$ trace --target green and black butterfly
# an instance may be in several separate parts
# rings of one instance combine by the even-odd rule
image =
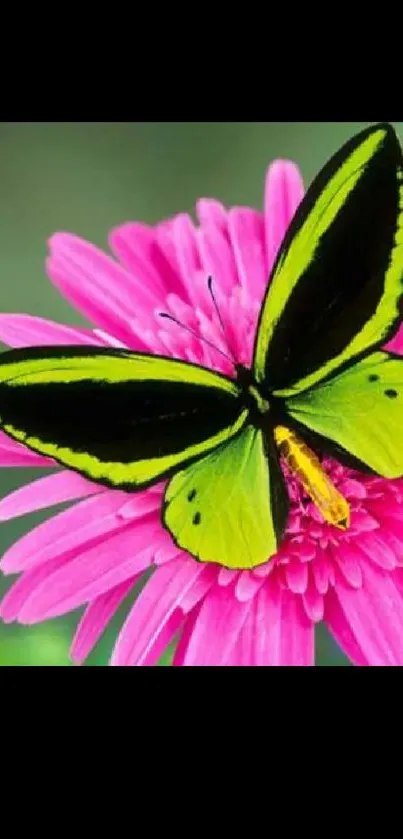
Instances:
[[[238,366],[234,379],[183,361],[122,350],[80,347],[30,348],[5,352],[0,358],[0,427],[14,439],[103,485],[132,492],[168,478],[161,519],[177,544],[201,560],[232,568],[251,568],[267,561],[276,551],[286,528],[289,508],[288,495],[280,463],[277,427],[288,429],[317,452],[335,455],[340,462],[359,466],[389,479],[403,475],[403,359],[381,350],[400,326],[403,270],[403,161],[401,148],[392,126],[380,123],[356,135],[325,166],[311,185],[287,232],[270,276],[257,327],[251,370]]]

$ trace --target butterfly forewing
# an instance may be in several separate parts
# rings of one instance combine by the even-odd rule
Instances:
[[[132,490],[143,487],[171,474],[181,465],[196,459],[229,439],[241,429],[248,418],[235,383],[209,370],[170,359],[115,350],[66,347],[46,348],[11,351],[0,356],[0,426],[11,437],[96,481],[117,488]]]
[[[298,209],[280,250],[262,308],[254,349],[254,370],[257,381],[269,390],[280,395],[291,395],[304,390],[387,341],[394,333],[401,319],[400,307],[403,271],[403,194],[401,149],[393,128],[385,124],[379,124],[362,132],[347,143],[327,164],[314,181]]]

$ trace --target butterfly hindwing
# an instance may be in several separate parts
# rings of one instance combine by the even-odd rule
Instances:
[[[378,475],[387,478],[395,478],[403,476],[403,358],[384,352],[376,352],[320,385],[285,401],[285,408],[290,418],[298,423],[303,434],[305,429],[321,436],[325,450],[332,454],[332,445],[339,447],[335,455],[342,459],[341,451],[351,455]]]
[[[169,530],[174,533],[176,543],[204,562],[218,562],[229,568],[240,569],[252,568],[265,562],[276,552],[286,525],[289,505],[284,479],[274,449],[269,449],[261,431],[249,425],[232,439],[197,462],[186,467],[171,479],[166,489],[163,519]]]
[[[402,152],[393,128],[386,124],[379,124],[360,133],[346,144],[324,167],[312,184],[296,213],[280,249],[261,311],[254,349],[254,370],[256,379],[277,395],[292,395],[310,387],[344,365],[383,345],[393,334],[401,320],[400,301],[403,291],[403,191]]]
[[[128,491],[147,486],[174,473],[180,465],[193,461],[232,437],[246,422],[247,412],[242,404],[236,384],[223,376],[197,366],[161,357],[144,355],[122,350],[74,347],[47,347],[5,352],[0,357],[0,427],[10,436],[39,453],[46,455],[100,483]]]

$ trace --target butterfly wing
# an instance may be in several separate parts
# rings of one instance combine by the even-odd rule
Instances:
[[[109,349],[73,347],[45,347],[10,351],[0,355],[0,427],[12,438],[97,482],[129,491],[147,486],[174,473],[179,466],[197,459],[237,434],[248,419],[236,384],[223,376],[197,366],[165,358]]]
[[[268,448],[269,444],[259,430],[249,425],[243,431],[196,463],[187,466],[171,479],[166,489],[163,519],[169,530],[173,533],[177,544],[205,562],[219,562],[226,567],[236,569],[252,568],[265,562],[276,552],[286,525],[289,507],[288,495],[275,450]]]
[[[403,475],[403,358],[381,351],[370,355],[326,382],[285,401],[285,408],[291,421],[297,425],[305,436],[306,429],[318,436],[317,447],[334,454],[341,461],[350,455],[372,471],[385,478],[396,478]]]
[[[393,128],[386,124],[380,124],[363,131],[347,143],[325,166],[314,181],[298,209],[282,244],[262,307],[255,343],[253,367],[256,379],[274,393],[283,396],[293,395],[311,387],[342,366],[381,346],[392,336],[401,320],[400,301],[403,290],[403,213],[402,152]]]
[[[200,367],[170,359],[118,350],[75,347],[49,347],[10,351],[0,356],[0,426],[9,436],[102,484],[132,492],[175,474],[166,490],[163,522],[179,545],[204,561],[213,561],[231,567],[255,567],[274,553],[285,527],[288,508],[286,490],[275,452],[266,450],[262,434],[251,425],[237,385],[225,377]]]

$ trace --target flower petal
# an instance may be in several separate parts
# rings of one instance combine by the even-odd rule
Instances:
[[[203,571],[196,579],[193,585],[188,590],[181,600],[180,609],[186,614],[190,612],[196,607],[199,602],[203,600],[206,595],[217,581],[217,567],[214,565],[206,565]]]
[[[363,553],[354,544],[340,543],[337,548],[329,548],[335,562],[347,583],[354,588],[360,588],[362,584],[362,571],[361,564],[363,560]]]
[[[393,570],[396,566],[396,557],[394,553],[387,545],[378,533],[371,533],[369,534],[363,534],[359,540],[359,548],[365,557],[369,557],[375,564],[381,568],[388,570]]]
[[[108,533],[128,527],[127,521],[120,519],[118,513],[125,500],[126,494],[108,491],[79,503],[45,521],[25,535],[10,547],[3,556],[1,567],[2,573],[13,573],[33,567],[63,554],[71,555],[82,549],[84,545],[91,544],[105,537]]]
[[[236,605],[231,589],[217,588],[207,596],[201,607],[183,658],[183,665],[210,666],[312,666],[314,661],[314,630],[303,609],[300,598],[278,584],[270,581],[265,584],[251,601]]]
[[[326,594],[328,590],[332,568],[332,561],[326,552],[319,552],[311,566],[314,580],[317,589],[320,594]]]
[[[362,565],[363,575],[363,586],[358,590],[353,589],[341,579],[336,582],[334,593],[340,607],[337,613],[340,625],[342,619],[340,615],[341,610],[345,623],[349,626],[356,643],[362,654],[370,666],[403,666],[403,598],[396,584],[395,575],[381,570],[368,561]],[[345,651],[349,654],[348,641]],[[332,609],[334,604],[331,598]]]
[[[339,646],[352,663],[358,666],[368,666],[368,662],[353,633],[342,609],[339,600],[333,589],[331,589],[325,601],[325,606],[324,619],[331,634]]]
[[[178,214],[172,222],[172,232],[173,238],[176,248],[177,259],[186,296],[190,301],[197,305],[199,302],[199,297],[197,285],[195,285],[195,277],[202,267],[198,245],[198,240],[196,230],[192,221],[188,214]]]
[[[264,585],[264,578],[259,578],[259,576],[255,576],[246,570],[241,572],[236,582],[235,591],[236,597],[241,601],[246,601],[254,597],[261,586]]]
[[[148,568],[151,562],[160,532],[160,526],[156,526],[155,520],[151,517],[142,522],[113,534],[99,543],[84,550],[61,568],[48,576],[34,591],[24,606],[20,614],[20,622],[30,624],[56,617],[75,609]]]
[[[119,226],[110,233],[109,242],[112,250],[126,269],[134,275],[161,299],[166,292],[164,277],[166,270],[162,255],[156,242],[155,230],[151,227],[140,223],[129,222]]]
[[[268,279],[265,240],[264,220],[260,213],[251,209],[237,207],[230,210],[228,220],[230,239],[234,252],[239,280],[242,286],[250,297],[259,301],[262,299]]]
[[[201,606],[202,602],[199,602],[195,608],[186,616],[182,627],[182,631],[177,645],[175,651],[172,663],[174,667],[184,666],[184,661],[189,643],[192,635],[193,631]]]
[[[200,224],[205,225],[213,225],[220,229],[225,229],[227,225],[227,211],[223,204],[215,199],[207,198],[202,198],[197,201],[196,206],[196,211]]]
[[[384,349],[388,351],[399,355],[403,355],[403,328],[401,327],[394,336],[391,341],[390,341],[385,345]]]
[[[82,313],[96,324],[132,346],[136,337],[130,325],[132,320],[137,317],[150,317],[158,301],[154,294],[99,249],[75,236],[64,233],[57,233],[49,240],[50,256],[46,263],[50,279],[59,289]],[[138,348],[144,348],[144,343],[137,338]]]
[[[8,437],[4,432],[0,431],[0,466],[9,467],[48,467],[46,466],[55,467],[55,462],[50,458],[41,456],[17,442]]]
[[[70,471],[65,470],[40,478],[12,492],[0,501],[0,521],[5,521],[42,509],[58,504],[96,494],[102,491],[101,487]]]
[[[78,625],[70,650],[70,656],[73,662],[78,665],[83,663],[99,640],[108,624],[141,574],[135,576],[100,595],[88,605]]]
[[[324,603],[323,596],[319,593],[314,584],[311,584],[307,589],[305,593],[302,594],[302,600],[308,619],[314,623],[316,623],[322,620],[324,611]]]
[[[142,666],[154,647],[171,618],[181,607],[182,601],[199,576],[205,571],[204,566],[187,557],[181,557],[157,569],[145,586],[135,603],[119,636],[111,661],[112,666]]]
[[[171,614],[158,635],[148,653],[142,661],[142,666],[145,667],[155,666],[170,644],[183,626],[184,618],[183,612],[179,609],[177,609]]]
[[[225,666],[233,650],[242,627],[251,608],[251,601],[241,602],[236,598],[232,587],[224,587],[216,585],[209,593],[204,600],[184,657],[184,666]]]
[[[21,610],[34,591],[42,582],[48,578],[51,573],[67,564],[68,560],[66,557],[57,557],[57,558],[36,568],[30,570],[21,575],[11,587],[3,598],[0,607],[0,616],[4,623],[9,623],[18,619]]]
[[[234,254],[227,235],[218,228],[212,225],[206,225],[198,231],[198,237],[202,266],[207,276],[213,277],[213,286],[216,292],[218,290],[223,294],[228,294],[233,291],[234,286],[238,285],[238,278],[236,264]]]
[[[268,271],[272,270],[278,251],[296,210],[304,195],[304,188],[302,178],[298,167],[293,163],[289,161],[278,160],[269,167],[266,180],[265,195],[265,213],[266,247]]]
[[[16,348],[29,346],[62,345],[92,345],[105,346],[104,341],[91,330],[76,327],[72,327],[41,318],[22,314],[0,314],[0,340],[11,347]]]
[[[299,560],[291,560],[289,564],[285,568],[285,573],[288,586],[294,594],[303,593],[306,591],[308,583],[308,568],[307,563],[300,562]]]

